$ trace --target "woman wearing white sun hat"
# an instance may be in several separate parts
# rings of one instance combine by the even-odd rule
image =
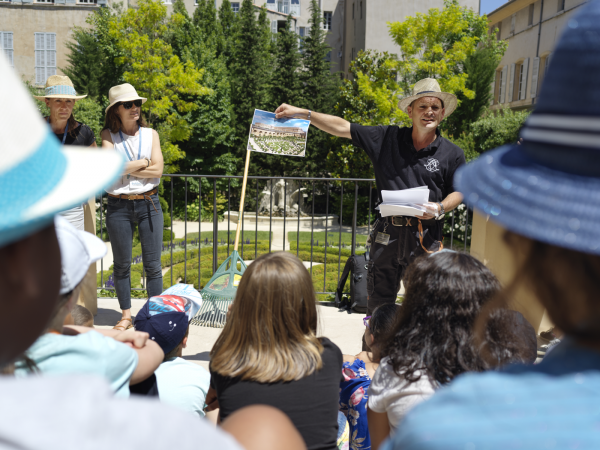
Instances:
[[[50,115],[44,119],[49,123],[54,134],[63,145],[93,147],[97,147],[94,133],[90,127],[75,120],[72,111],[77,100],[85,98],[87,95],[77,95],[76,91],[70,78],[66,76],[56,75],[52,75],[47,79],[43,96],[34,96],[37,100],[45,101],[46,105],[50,110]],[[61,213],[69,222],[79,230],[84,230],[84,210],[82,204]]]
[[[106,222],[114,258],[114,276],[115,288],[122,313],[122,317],[114,328],[124,330],[132,327],[131,308],[131,268],[133,233],[136,223],[139,231],[144,269],[146,276],[148,297],[158,296],[162,291],[162,277],[161,256],[163,232],[163,215],[158,197],[157,189],[163,170],[163,160],[158,133],[147,127],[141,112],[141,106],[147,99],[139,96],[132,84],[122,84],[111,88],[109,92],[109,105],[106,109],[105,124],[101,135],[103,148],[112,149],[122,154],[126,161],[125,168],[121,176],[111,188],[106,190],[109,195]]]

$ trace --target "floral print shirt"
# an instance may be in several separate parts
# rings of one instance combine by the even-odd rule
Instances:
[[[367,416],[367,412],[368,390],[371,383],[371,379],[366,370],[364,361],[357,359],[352,363],[344,362],[342,368],[343,381],[340,384],[340,409],[347,417],[350,428],[350,450],[371,450],[371,443],[368,429]]]

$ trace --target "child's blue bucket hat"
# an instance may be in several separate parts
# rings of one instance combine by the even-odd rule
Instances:
[[[458,170],[455,179],[458,190],[465,195],[465,202],[512,232],[549,244],[600,256],[600,2],[593,1],[582,7],[580,12],[570,19],[558,43],[540,93],[538,103],[520,133],[524,143],[518,145],[504,146],[484,154],[474,162]]]
[[[78,147],[63,147],[41,116],[27,90],[6,60],[4,55],[0,54],[0,148],[0,247],[20,239],[50,224],[55,214],[85,202],[106,187],[110,186],[121,172],[124,162],[122,157],[116,152]]]

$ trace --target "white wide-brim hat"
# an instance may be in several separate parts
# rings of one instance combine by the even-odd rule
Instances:
[[[33,97],[39,100],[43,100],[46,98],[62,98],[78,100],[87,97],[87,95],[77,95],[77,94],[72,82],[68,76],[52,75],[47,79],[45,87],[45,95],[41,96],[35,96]]]
[[[82,204],[113,183],[119,177],[124,165],[124,158],[118,153],[79,147],[62,146],[49,126],[42,118],[28,91],[18,77],[14,69],[10,67],[4,55],[0,53],[0,99],[0,193],[0,247],[23,238],[51,224],[55,215],[60,212]]]
[[[55,228],[61,254],[61,282],[60,295],[66,294],[72,291],[81,283],[88,271],[90,265],[95,262],[103,258],[107,252],[107,248],[103,241],[91,233],[77,229],[62,216],[58,215],[55,218]]]
[[[138,100],[142,100],[142,104],[146,102],[147,98],[140,97],[137,93],[136,89],[129,83],[125,83],[120,85],[114,86],[109,90],[109,104],[105,111],[105,115],[111,107],[117,103]]]
[[[407,108],[416,100],[423,97],[436,97],[443,101],[445,113],[443,117],[447,117],[457,108],[457,97],[451,93],[442,92],[438,82],[436,79],[429,78],[425,78],[416,83],[413,88],[413,95],[403,99],[398,103],[398,107],[403,111],[408,113]]]

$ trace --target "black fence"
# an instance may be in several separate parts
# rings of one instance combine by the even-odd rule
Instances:
[[[333,294],[347,257],[356,252],[366,251],[366,241],[374,221],[373,210],[377,196],[373,179],[280,177],[253,176],[248,178],[239,252],[242,258],[254,259],[262,254],[276,250],[295,252],[307,265],[319,296]],[[231,216],[239,210],[242,176],[168,174],[163,177],[160,196],[167,203],[170,222],[164,232],[170,236],[163,242],[163,270],[167,265],[170,269],[164,276],[164,287],[181,282],[194,284],[200,290],[233,249],[236,225]],[[462,203],[458,208],[446,215],[444,231],[445,248],[470,250],[472,214]],[[140,249],[135,247],[132,257],[132,291],[142,291],[146,288]],[[100,207],[97,213],[97,234],[107,240],[106,226],[104,222],[107,194],[100,196]],[[102,260],[97,290],[114,290],[113,274],[107,272]],[[174,215],[184,222],[184,237],[176,238],[173,232]],[[282,222],[283,234],[280,250],[278,242],[274,241],[274,220]],[[293,189],[296,196],[295,209],[290,211],[288,189]],[[134,272],[140,275],[138,287],[134,287]],[[283,201],[283,210],[274,203],[275,197]],[[246,227],[252,213],[254,218],[254,227]],[[295,232],[295,239],[287,239],[286,233]],[[265,234],[268,219],[268,239],[258,239]],[[322,265],[317,274],[313,274],[313,269]],[[193,221],[194,227],[187,227]],[[302,231],[310,224],[308,231]]]

